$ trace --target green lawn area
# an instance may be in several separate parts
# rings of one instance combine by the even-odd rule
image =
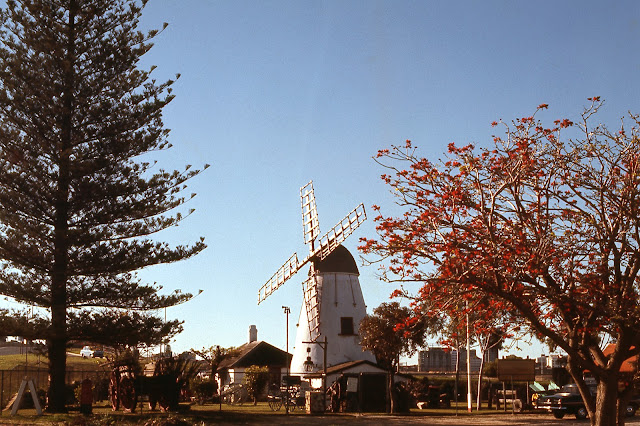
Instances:
[[[5,411],[0,419],[0,424],[61,424],[106,425],[143,425],[154,419],[154,425],[173,424],[179,425],[210,424],[222,423],[229,424],[302,424],[310,417],[303,408],[295,410],[287,416],[283,408],[275,412],[271,410],[266,402],[261,402],[254,406],[251,402],[242,405],[208,404],[202,406],[182,404],[183,412],[179,413],[163,413],[158,411],[150,412],[146,404],[140,409],[140,403],[135,413],[113,412],[106,402],[102,402],[94,406],[92,415],[87,422],[77,411],[78,407],[72,407],[69,414],[45,414],[40,417],[35,416],[35,410],[20,410],[16,417],[9,417]],[[412,409],[408,416],[413,417],[446,416],[456,416],[456,408],[449,409]],[[466,404],[460,403],[457,412],[458,416],[464,418],[489,415],[503,414],[502,411],[491,410],[485,409],[468,414]],[[348,414],[326,414],[322,416],[328,419],[330,424],[343,424],[345,420],[354,419],[355,413]],[[172,422],[161,422],[170,418]],[[185,423],[175,423],[179,420]],[[331,421],[332,417],[336,422]]]
[[[67,366],[74,369],[83,370],[88,370],[99,369],[100,364],[106,362],[106,358],[90,358],[86,359],[78,356],[67,356]],[[15,355],[0,355],[0,370],[11,370],[19,366],[25,366],[25,354],[17,354]],[[38,366],[41,368],[47,368],[48,361],[47,357],[33,354],[28,354],[26,360],[30,368],[34,366]]]

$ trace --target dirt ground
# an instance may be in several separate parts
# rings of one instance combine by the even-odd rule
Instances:
[[[71,415],[63,421],[48,422],[45,416],[39,418],[32,416],[0,416],[0,425],[59,425],[63,424],[81,426],[114,424],[133,425],[152,425],[156,426],[193,424],[195,426],[222,425],[302,425],[306,426],[343,425],[369,426],[388,425],[436,425],[459,426],[514,426],[525,425],[548,426],[589,426],[589,420],[576,420],[574,416],[567,416],[563,419],[555,419],[552,415],[544,413],[513,414],[509,413],[470,415],[461,412],[458,416],[452,415],[413,414],[407,415],[363,414],[339,414],[309,415],[297,412],[287,415],[281,413],[268,415],[253,413],[207,411],[184,416],[179,415],[155,414],[151,417],[131,415],[117,417],[105,422],[107,416],[95,415],[88,418]],[[627,419],[627,425],[640,426],[640,416]],[[172,421],[177,419],[183,420],[177,424]]]
[[[589,426],[589,420],[577,420],[572,416],[568,416],[563,419],[555,419],[552,415],[538,414],[504,414],[473,416],[394,416],[367,414],[368,415],[347,416],[343,415],[337,416],[293,416],[287,417],[279,416],[277,424],[310,426],[321,425],[360,425],[364,426],[393,425],[437,425],[460,426],[508,426],[525,425],[548,426]],[[634,417],[627,421],[627,425],[640,425],[640,417]]]

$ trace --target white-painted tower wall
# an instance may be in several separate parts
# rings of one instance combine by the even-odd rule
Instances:
[[[376,361],[374,355],[368,351],[363,351],[359,341],[358,331],[360,322],[366,314],[366,307],[358,277],[357,268],[351,254],[344,248],[334,255],[348,256],[353,264],[352,272],[338,272],[322,271],[323,265],[316,265],[316,278],[318,293],[320,301],[320,325],[318,337],[314,340],[322,343],[327,336],[327,367],[345,362],[361,360]],[[313,366],[311,372],[323,372],[324,351],[321,344],[313,343],[303,343],[313,341],[309,328],[306,309],[303,303],[299,319],[291,367],[291,374],[300,375],[310,371],[305,370],[305,362],[310,355]],[[330,267],[334,265],[328,265],[323,269],[344,269]],[[354,329],[349,330],[350,323]]]

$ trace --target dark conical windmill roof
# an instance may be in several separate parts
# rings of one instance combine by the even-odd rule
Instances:
[[[359,272],[355,261],[351,253],[342,245],[340,245],[322,261],[315,261],[314,264],[315,270],[321,272],[348,273],[359,274]]]

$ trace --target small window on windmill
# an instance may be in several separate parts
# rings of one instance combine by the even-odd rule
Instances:
[[[352,335],[354,334],[354,330],[353,319],[352,317],[341,317],[341,335]]]

